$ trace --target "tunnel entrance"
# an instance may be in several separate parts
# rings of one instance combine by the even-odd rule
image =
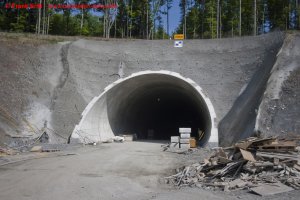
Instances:
[[[171,72],[163,71],[153,72],[150,71],[137,73],[125,79],[120,79],[110,86],[98,97],[94,98],[84,111],[81,122],[75,128],[71,138],[77,138],[82,141],[82,137],[87,137],[91,140],[103,141],[107,138],[117,135],[132,134],[136,134],[138,139],[161,140],[169,140],[171,136],[179,135],[179,127],[188,127],[192,128],[192,132],[191,136],[198,140],[199,145],[204,145],[210,140],[216,140],[216,129],[214,125],[215,114],[211,103],[207,97],[206,98],[199,86],[189,79],[184,79],[179,74]],[[199,131],[204,131],[203,137],[199,138]]]
[[[123,133],[132,133],[137,134],[138,139],[170,140],[170,136],[178,135],[179,127],[192,127],[192,136],[198,139],[198,129],[203,131],[207,129],[209,116],[207,116],[207,112],[197,100],[191,91],[179,84],[179,86],[171,82],[175,80],[166,80],[166,77],[162,76],[157,76],[155,77],[149,76],[149,82],[144,80],[131,94],[121,99],[123,102],[116,110],[112,109],[108,109],[109,116],[113,132],[121,135]],[[112,99],[115,94],[114,92],[107,97]],[[115,106],[119,102],[114,102]]]
[[[205,114],[193,99],[186,92],[182,91],[178,88],[174,88],[170,85],[164,85],[164,87],[151,89],[146,93],[136,98],[129,107],[124,110],[124,117],[120,125],[122,126],[120,132],[137,133],[137,138],[142,139],[169,140],[171,136],[178,135],[178,131],[179,127],[192,127],[192,136],[198,139],[198,130],[206,130]],[[138,95],[138,91],[137,93],[133,95]]]

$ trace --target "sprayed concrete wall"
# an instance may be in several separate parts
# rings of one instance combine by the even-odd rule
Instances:
[[[258,110],[258,116],[256,120],[256,132],[262,136],[283,135],[296,135],[300,133],[300,34],[298,33],[288,34],[283,45],[278,55],[270,76],[263,98]]]
[[[1,98],[1,105],[6,112],[10,113],[12,118],[20,118],[21,126],[17,123],[16,128],[7,121],[8,116],[1,115],[1,135],[22,135],[26,132],[35,135],[45,126],[52,142],[66,142],[75,127],[80,121],[82,112],[92,99],[102,93],[105,87],[122,77],[126,77],[134,73],[147,70],[166,70],[178,73],[184,77],[191,79],[202,88],[204,93],[211,101],[216,113],[216,126],[228,114],[237,98],[246,91],[247,86],[257,71],[273,64],[270,60],[274,59],[282,43],[283,37],[282,33],[273,33],[261,36],[213,40],[185,40],[183,48],[173,48],[173,41],[117,40],[104,41],[87,40],[83,39],[68,43],[30,45],[26,43],[16,43],[12,45],[6,41],[0,41],[0,54],[4,61],[0,63],[1,76],[6,78],[7,82],[1,82],[1,96],[7,96],[11,98]],[[10,101],[15,95],[19,95],[23,105],[22,109],[16,109],[15,102]],[[20,67],[11,74],[11,70],[7,65],[14,62]],[[20,62],[16,63],[13,58],[18,56]],[[29,85],[24,85],[23,81],[28,79]],[[255,106],[249,110],[255,113]],[[34,132],[28,125],[33,125]]]
[[[147,132],[150,128],[153,133],[150,139],[162,139],[169,140],[170,137],[178,134],[179,127],[190,127],[192,131],[190,134],[199,140],[199,145],[204,145],[208,142],[218,144],[218,133],[215,121],[216,117],[214,108],[210,100],[203,92],[202,88],[190,79],[184,78],[178,73],[162,70],[158,71],[145,71],[133,74],[126,78],[122,78],[105,88],[104,92],[90,102],[83,112],[81,121],[75,127],[71,137],[71,141],[86,143],[106,141],[116,135],[127,133],[136,134],[139,139],[148,139]],[[197,134],[199,128],[205,133],[200,139]]]

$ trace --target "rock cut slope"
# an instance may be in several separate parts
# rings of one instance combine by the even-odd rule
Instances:
[[[218,123],[227,117],[231,122],[229,112],[234,108],[237,98],[246,93],[253,94],[247,87],[248,83],[256,84],[254,79],[264,68],[271,69],[276,59],[276,55],[281,47],[284,37],[282,33],[276,32],[254,37],[233,38],[214,40],[185,40],[183,48],[173,48],[173,41],[165,40],[150,41],[142,40],[93,40],[81,39],[71,42],[52,44],[0,38],[0,54],[1,58],[0,67],[0,105],[2,109],[0,117],[0,141],[15,145],[20,145],[13,140],[9,140],[10,136],[22,137],[26,136],[35,137],[46,130],[50,137],[50,142],[66,142],[75,126],[80,120],[82,112],[92,98],[99,95],[106,86],[119,79],[119,65],[123,66],[122,76],[126,77],[136,72],[148,70],[167,70],[179,73],[183,76],[191,79],[201,86],[203,90],[211,100],[216,112]],[[250,112],[249,119],[253,123],[249,126],[236,130],[234,134],[244,133],[249,134],[254,129],[256,116],[255,111],[258,107],[260,102],[260,96],[256,96],[254,105],[244,111],[243,116]],[[230,142],[230,137],[226,138],[232,134],[225,126],[224,131],[220,130],[221,136],[226,142]],[[233,118],[239,118],[240,114],[234,114]],[[249,118],[245,117],[242,124],[247,122]],[[268,79],[268,72],[262,77]],[[259,91],[262,97],[263,91],[260,87]]]
[[[288,34],[283,45],[278,55],[270,76],[265,93],[258,111],[258,116],[256,126],[256,131],[264,136],[268,136],[284,134],[300,134],[300,34],[298,33]]]

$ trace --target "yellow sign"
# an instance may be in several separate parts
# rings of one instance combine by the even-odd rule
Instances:
[[[175,40],[183,40],[184,38],[184,34],[175,34],[174,37]]]

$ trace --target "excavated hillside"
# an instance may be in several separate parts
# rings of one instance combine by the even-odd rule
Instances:
[[[0,41],[0,145],[21,146],[45,132],[49,135],[51,143],[63,143],[67,142],[76,124],[80,122],[82,112],[91,100],[102,92],[105,87],[122,77],[126,77],[137,72],[149,70],[166,70],[178,73],[184,77],[189,78],[201,87],[203,91],[211,101],[216,113],[215,125],[219,130],[219,144],[225,145],[258,132],[265,135],[280,134],[284,132],[299,133],[299,81],[300,77],[299,68],[299,47],[300,33],[284,34],[279,32],[275,32],[260,36],[212,40],[185,40],[183,48],[173,48],[173,41],[165,40],[150,41],[142,40],[109,40],[75,39],[69,41],[57,42],[31,37],[8,37],[1,34]]]

